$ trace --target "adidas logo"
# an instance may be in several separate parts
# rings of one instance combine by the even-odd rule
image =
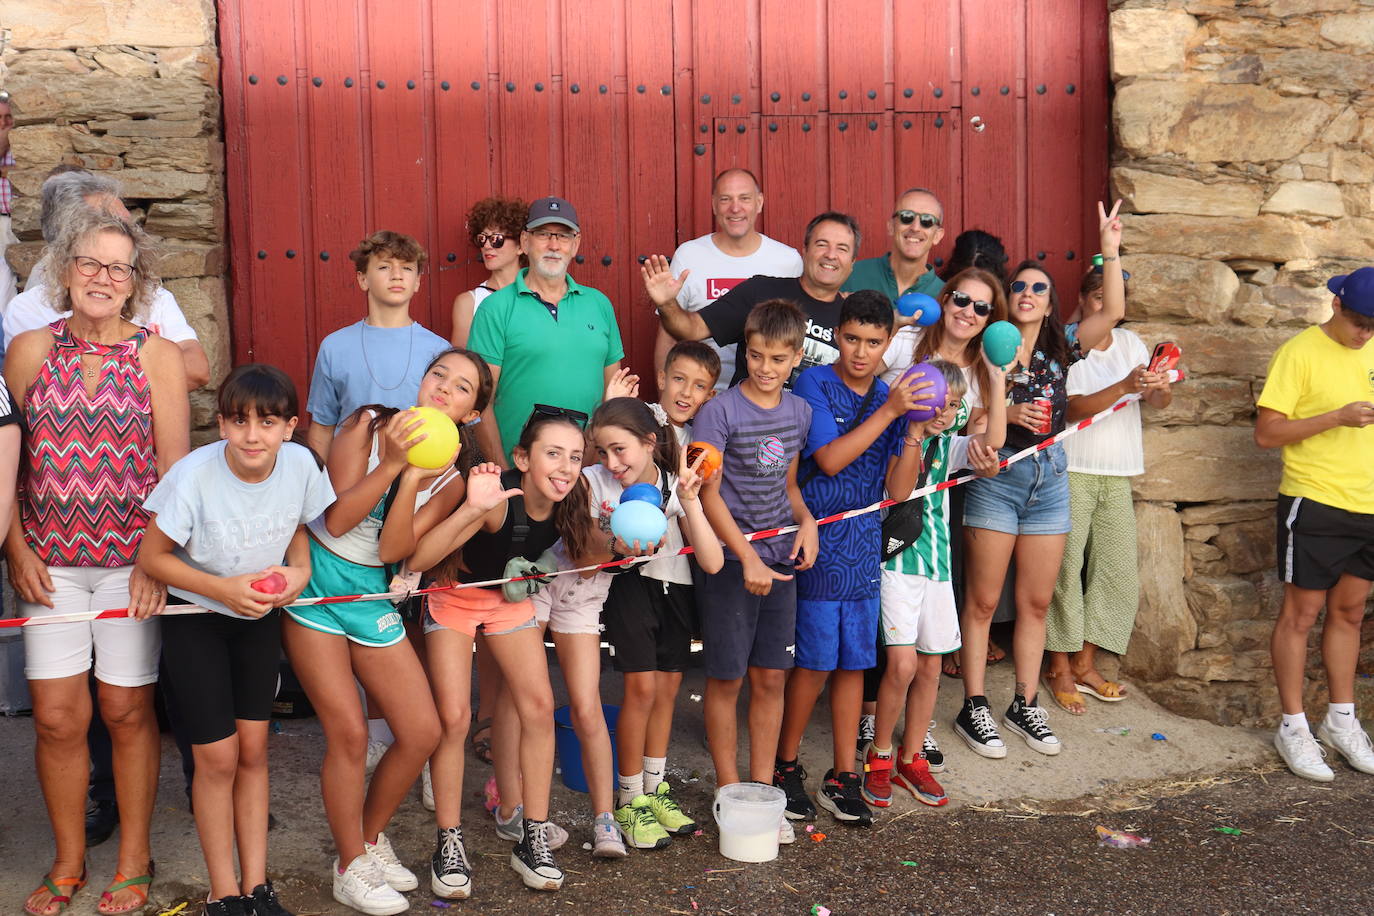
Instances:
[[[894,538],[889,538],[886,547],[885,552],[889,553],[893,553],[903,546],[904,541]]]

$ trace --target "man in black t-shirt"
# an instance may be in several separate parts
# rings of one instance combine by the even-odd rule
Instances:
[[[860,243],[860,231],[853,217],[837,212],[825,212],[812,219],[806,228],[803,252],[803,272],[800,278],[752,277],[697,312],[687,312],[680,307],[676,298],[689,271],[673,278],[668,258],[654,254],[641,268],[646,290],[657,307],[663,329],[677,340],[702,340],[712,337],[719,346],[738,344],[735,374],[731,386],[747,375],[747,363],[743,349],[743,327],[753,307],[772,298],[793,301],[808,317],[802,360],[785,386],[789,390],[798,373],[811,366],[832,364],[839,356],[834,337],[843,295],[839,290],[850,275]]]

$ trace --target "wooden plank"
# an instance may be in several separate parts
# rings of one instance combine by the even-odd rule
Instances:
[[[762,97],[761,113],[771,115],[817,115],[828,108],[828,66],[826,46],[827,8],[826,0],[758,0],[760,7],[760,32],[759,37]],[[870,36],[864,39],[865,43],[872,42]]]
[[[497,5],[496,68],[492,88],[497,113],[495,126],[497,170],[496,182],[502,193],[519,195],[529,200],[560,192],[563,175],[561,125],[551,108],[549,84],[554,67],[552,57],[557,31],[555,3],[550,0],[503,0]]]
[[[963,173],[972,178],[964,186],[964,218],[967,225],[976,225],[1000,237],[1013,261],[1019,260],[1026,247],[1026,186],[1024,100],[1017,97],[1024,65],[1024,7],[1020,4],[990,4],[975,0],[964,0],[962,10],[963,80]]]
[[[960,3],[954,0],[933,4],[919,0],[894,0],[892,38],[894,109],[899,112],[920,111],[946,111],[960,104],[958,91],[961,75],[961,48],[959,25]]]
[[[893,18],[890,0],[847,0],[828,6],[826,38],[828,85],[827,105],[832,114],[851,113],[880,113],[892,108],[893,70],[893,47],[889,36],[893,36]]]
[[[765,196],[765,212],[768,216],[768,234],[779,241],[800,249],[806,224],[810,219],[828,208],[828,190],[824,178],[828,169],[828,115],[815,116],[768,117],[762,132],[762,167],[760,177]],[[777,130],[770,130],[775,122]]]
[[[1099,200],[1110,206],[1108,183],[1109,162],[1108,147],[1108,129],[1109,113],[1107,88],[1110,84],[1108,61],[1107,13],[1099,3],[1083,2],[1080,7],[1080,46],[1082,74],[1079,89],[1081,123],[1079,144],[1082,157],[1082,220],[1080,224],[1085,251],[1089,240],[1096,251],[1099,236],[1095,204]]]
[[[713,150],[723,137],[715,131],[717,118],[741,118],[759,109],[759,0],[749,0],[743,4],[729,0],[693,0],[691,47],[695,73],[693,91],[692,122],[696,131],[693,147],[693,191],[683,235],[687,239],[713,230],[711,212],[702,205],[709,197],[718,159]]]
[[[1080,20],[1079,0],[1029,0],[1027,7],[1027,129],[1025,145],[1029,180],[1027,190],[1028,256],[1041,257],[1057,285],[1063,307],[1070,310],[1085,263],[1097,249],[1097,239],[1082,234],[1083,212],[1090,206],[1082,198],[1083,166],[1081,100],[1082,73],[1078,27]]]
[[[887,246],[884,227],[895,199],[892,124],[892,113],[873,114],[856,112],[831,114],[827,135],[829,143],[829,208],[849,214],[858,221],[863,237],[860,256],[865,257],[881,253]]]
[[[907,188],[924,187],[934,192],[944,207],[946,236],[932,252],[936,269],[943,268],[958,234],[968,228],[979,228],[976,224],[963,222],[963,174],[961,166],[961,145],[962,132],[958,118],[947,112],[895,113],[893,120],[895,155],[895,197]],[[877,253],[877,248],[866,244],[866,257]]]
[[[226,194],[228,201],[227,227],[230,247],[230,274],[231,296],[229,319],[231,326],[231,358],[234,363],[247,361],[252,348],[254,322],[250,238],[246,202],[252,189],[246,151],[248,143],[246,109],[247,75],[245,68],[246,11],[243,4],[217,0],[221,62],[221,87],[223,96]]]

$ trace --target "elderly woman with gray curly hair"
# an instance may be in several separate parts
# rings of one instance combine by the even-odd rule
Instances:
[[[40,916],[61,912],[86,881],[84,813],[89,767],[86,733],[93,710],[87,680],[93,661],[100,713],[112,736],[121,835],[116,875],[98,904],[100,913],[124,913],[144,906],[153,872],[149,831],[158,774],[159,740],[153,700],[160,646],[158,622],[151,618],[165,605],[166,587],[145,577],[134,565],[148,519],[142,504],[163,472],[189,450],[189,409],[180,350],[131,321],[144,312],[157,282],[149,239],[141,229],[113,211],[71,207],[48,251],[44,279],[55,315],[70,310],[70,316],[15,337],[7,353],[3,374],[26,426],[20,464],[19,511],[9,527],[5,547],[22,614],[38,620],[25,628],[26,674],[33,700],[38,774],[56,841],[54,865],[25,903],[26,912]],[[43,623],[42,618],[128,607],[127,618]]]

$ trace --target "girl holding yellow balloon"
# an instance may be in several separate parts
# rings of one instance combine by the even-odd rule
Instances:
[[[327,740],[320,785],[338,856],[332,876],[335,900],[368,913],[400,913],[408,907],[402,892],[418,887],[418,878],[401,864],[383,831],[440,740],[440,725],[424,669],[408,639],[401,615],[391,601],[381,600],[333,603],[289,608],[282,639],[294,670],[321,720]],[[370,594],[388,591],[387,566],[406,561],[423,535],[458,507],[466,491],[462,471],[475,462],[475,443],[461,442],[457,426],[474,421],[489,401],[494,387],[490,368],[477,354],[457,348],[443,351],[425,369],[415,407],[399,411],[374,405],[361,407],[343,423],[330,448],[326,466],[338,499],[309,529],[313,576],[303,596]],[[396,737],[367,783],[365,776],[367,720],[353,681],[357,678],[380,708]]]

